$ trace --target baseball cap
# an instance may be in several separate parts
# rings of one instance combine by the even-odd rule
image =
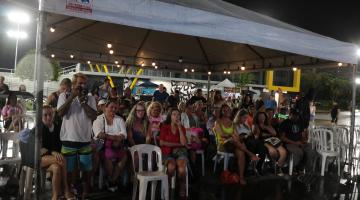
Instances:
[[[106,104],[107,100],[105,99],[101,99],[98,103],[99,106],[102,105]]]

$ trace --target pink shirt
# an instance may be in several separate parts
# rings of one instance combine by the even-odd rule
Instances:
[[[155,118],[155,117],[150,116],[149,119],[150,122],[152,126],[151,125],[152,129],[151,128],[152,132],[159,132],[160,130],[160,123],[163,121],[161,116]]]
[[[22,108],[18,105],[15,106],[7,105],[5,106],[4,106],[1,113],[3,117],[14,116],[12,115],[22,114],[23,112]]]

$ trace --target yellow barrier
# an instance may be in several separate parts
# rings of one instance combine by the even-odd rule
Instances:
[[[94,71],[92,64],[89,64],[89,65],[91,72],[95,72]]]
[[[138,77],[134,78],[134,79],[131,84],[130,87],[131,91],[133,89],[135,85],[138,80]],[[140,74],[144,71],[142,70],[144,69],[140,68],[137,73],[136,76],[142,75]]]
[[[107,75],[108,80],[109,78],[110,85],[113,89],[115,86],[111,77],[111,76],[108,75],[108,69],[106,65],[103,65],[104,70]]]

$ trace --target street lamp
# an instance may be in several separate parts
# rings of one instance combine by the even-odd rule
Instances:
[[[19,11],[12,11],[14,12],[9,12],[7,16],[9,21],[15,23],[17,26],[17,31],[8,31],[7,34],[9,37],[17,39],[16,40],[15,53],[14,68],[14,72],[16,69],[17,61],[18,47],[19,43],[19,39],[24,39],[27,37],[27,33],[23,31],[20,31],[20,24],[26,24],[30,22],[30,16],[27,14],[23,12]]]

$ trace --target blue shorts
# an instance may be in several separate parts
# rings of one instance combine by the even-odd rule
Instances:
[[[67,172],[72,172],[75,168],[76,164],[78,165],[80,170],[83,171],[91,171],[92,169],[92,149],[90,144],[85,146],[77,148],[75,147],[68,147],[63,145],[61,151],[61,152],[64,156],[67,162]]]

